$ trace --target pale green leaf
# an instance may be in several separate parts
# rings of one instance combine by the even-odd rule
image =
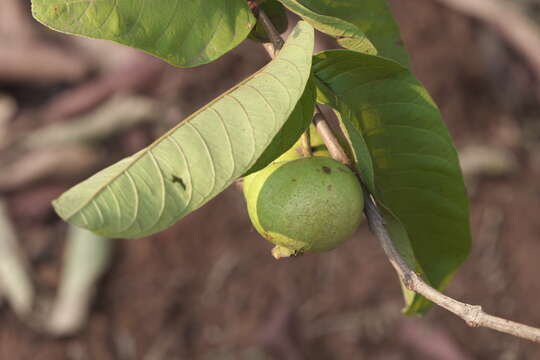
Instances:
[[[339,44],[345,48],[365,53],[387,57],[399,62],[408,67],[409,61],[407,51],[403,46],[400,37],[399,28],[392,15],[386,0],[342,0],[338,1],[332,0],[278,0],[290,10],[300,16],[311,24],[317,29],[336,38]]]
[[[413,265],[435,288],[442,289],[467,256],[470,248],[470,233],[468,200],[455,148],[438,109],[425,89],[406,68],[391,60],[346,50],[335,50],[321,53],[314,57],[313,69],[315,78],[323,85],[324,100],[342,114],[346,127],[356,130],[350,139],[354,144],[353,151],[367,148],[371,158],[367,167],[373,167],[374,194],[380,206],[388,210],[383,213],[393,240],[410,262],[418,261]],[[416,295],[414,302],[409,304],[408,312],[422,312],[430,304]],[[354,139],[359,135],[364,139],[361,143]],[[366,165],[358,164],[361,172]]]
[[[313,27],[301,21],[293,31],[279,55],[266,67],[216,99],[172,129],[148,147],[135,154],[103,170],[65,193],[53,203],[56,211],[64,220],[107,237],[141,237],[165,229],[218,194],[253,166],[289,117],[302,94],[309,78],[314,38]]]
[[[100,39],[110,40],[143,50],[167,61],[176,66],[189,67],[211,62],[235,47],[246,38],[255,24],[255,20],[245,0],[220,0],[204,1],[182,0],[160,0],[156,2],[149,0],[32,0],[32,11],[35,18],[46,26],[58,31]]]

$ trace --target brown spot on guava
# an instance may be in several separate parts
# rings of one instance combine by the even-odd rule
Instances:
[[[323,166],[322,169],[326,174],[330,174],[332,170],[330,170],[332,169],[326,166]]]
[[[328,185],[327,186],[327,190],[330,191],[332,190],[332,185],[330,184]]]

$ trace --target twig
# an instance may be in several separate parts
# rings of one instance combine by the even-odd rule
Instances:
[[[384,222],[373,200],[364,187],[365,195],[365,213],[370,229],[379,240],[390,262],[407,289],[418,293],[440,306],[460,317],[471,327],[485,327],[526,339],[536,342],[540,342],[540,329],[532,327],[511,321],[490,315],[482,311],[481,306],[468,304],[460,302],[441,293],[429,285],[418,275],[413,271],[397,251],[384,225]]]
[[[351,161],[337,139],[329,126],[327,121],[322,111],[318,104],[316,113],[313,119],[313,122],[318,132],[326,146],[332,158],[348,166],[352,165]]]
[[[276,55],[279,50],[283,47],[284,41],[280,34],[266,13],[257,5],[257,1],[252,1],[256,6],[254,10],[255,15],[257,16],[265,30],[272,44],[273,50],[272,52]]]

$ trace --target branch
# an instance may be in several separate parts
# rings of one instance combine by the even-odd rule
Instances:
[[[350,167],[351,167],[352,163],[346,153],[337,139],[329,126],[327,121],[319,105],[317,105],[316,113],[313,119],[313,122],[318,132],[326,146],[332,158]]]
[[[29,273],[28,263],[21,248],[13,226],[7,212],[7,206],[3,198],[0,198],[0,292],[8,301],[17,314],[24,319],[31,313],[34,302],[34,288]]]
[[[260,6],[256,0],[251,1],[252,6],[252,10],[260,22],[268,36],[271,42],[271,47],[272,52],[268,51],[271,57],[275,56],[279,50],[283,47],[284,41],[280,34],[264,10]],[[266,44],[265,49],[269,50],[268,47],[270,44]]]
[[[536,342],[540,342],[540,329],[532,327],[490,315],[482,311],[481,306],[468,304],[460,302],[441,293],[429,285],[418,275],[413,271],[401,256],[394,245],[384,225],[384,222],[372,198],[364,186],[365,198],[365,214],[371,231],[377,238],[381,244],[384,250],[386,255],[406,288],[422,295],[434,303],[442,307],[460,317],[471,327],[484,327],[499,331]]]
[[[365,206],[364,211],[370,229],[379,241],[386,255],[406,288],[423,296],[438,305],[453,313],[464,320],[470,327],[484,327],[540,343],[540,329],[490,315],[482,311],[481,306],[468,304],[460,302],[443,294],[426,283],[416,272],[412,270],[399,253],[391,239],[389,234],[384,225],[384,221],[373,199],[350,160],[330,128],[324,115],[317,106],[317,112],[314,118],[316,122],[318,131],[333,158],[349,166],[357,174],[365,194]]]

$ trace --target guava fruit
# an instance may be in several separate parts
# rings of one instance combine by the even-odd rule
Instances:
[[[361,222],[363,206],[363,195],[361,185],[353,172],[346,166],[330,158],[313,156],[286,161],[278,161],[247,177],[244,183],[244,190],[249,216],[256,230],[266,239],[275,244],[272,254],[277,258],[300,254],[306,251],[321,252],[331,250],[350,238]]]

